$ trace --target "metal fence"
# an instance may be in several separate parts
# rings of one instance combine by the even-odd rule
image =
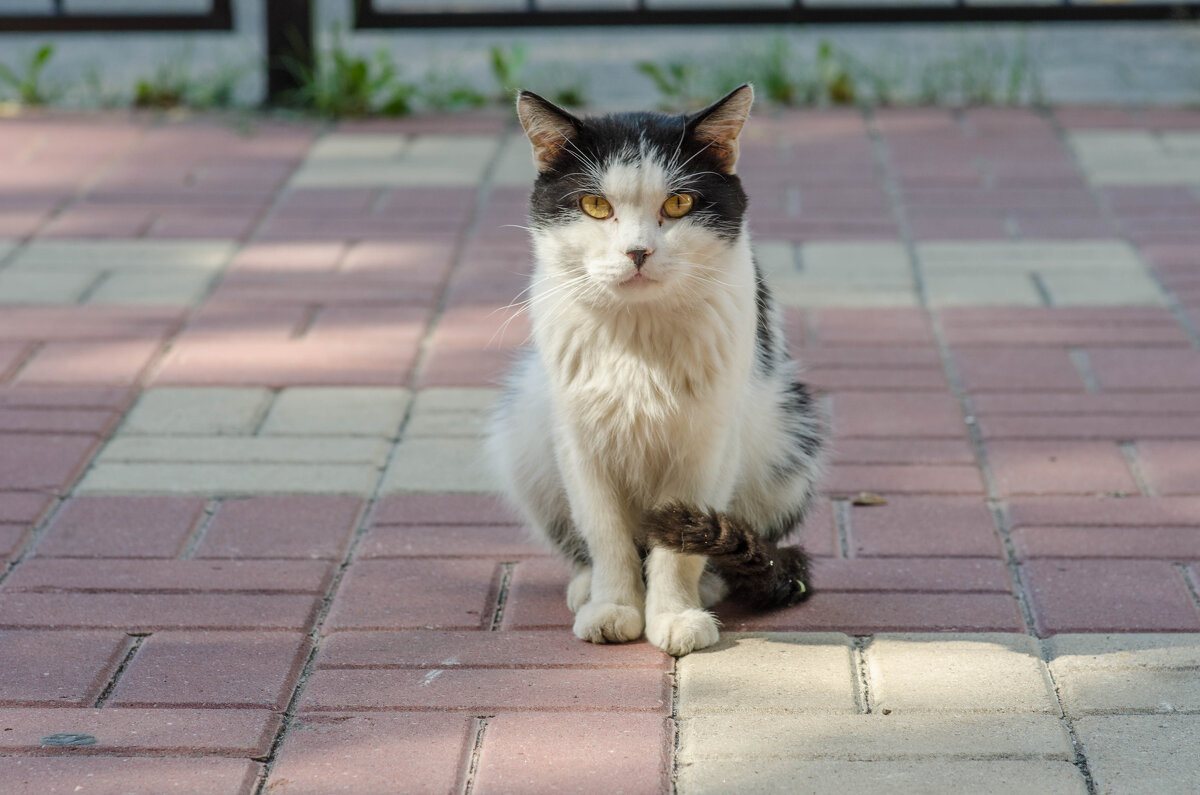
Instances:
[[[157,0],[150,2],[128,2],[97,0],[0,0],[0,32],[198,31],[233,31],[232,0]]]

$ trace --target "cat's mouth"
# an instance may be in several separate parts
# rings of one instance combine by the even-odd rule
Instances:
[[[619,282],[619,286],[623,288],[634,289],[643,289],[653,285],[658,284],[658,281],[647,276],[643,272],[639,271],[623,281]]]

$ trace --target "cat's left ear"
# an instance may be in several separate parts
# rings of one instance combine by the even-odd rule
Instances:
[[[546,171],[556,158],[559,152],[578,132],[583,123],[574,116],[533,92],[522,90],[517,97],[517,111],[519,119],[533,147],[533,155],[534,163],[539,173]]]
[[[734,173],[738,155],[738,137],[749,114],[754,98],[754,92],[751,84],[743,84],[710,106],[686,117],[687,129],[693,137],[709,145],[709,151],[716,154],[726,172],[730,174]]]

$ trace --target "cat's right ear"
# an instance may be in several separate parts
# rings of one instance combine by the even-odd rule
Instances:
[[[582,124],[579,119],[535,93],[523,90],[517,96],[517,113],[520,121],[532,144],[534,164],[539,173],[546,171],[564,146],[577,135]]]

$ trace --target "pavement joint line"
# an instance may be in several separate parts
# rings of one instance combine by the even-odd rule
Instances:
[[[186,538],[178,557],[181,560],[192,560],[195,552],[214,520],[221,501],[217,499],[208,499],[205,505],[203,513],[198,519]]]
[[[461,785],[458,791],[462,795],[469,795],[473,792],[478,771],[480,756],[490,721],[493,716],[476,716],[473,720],[473,732],[471,745],[466,756]]]
[[[872,714],[873,708],[871,696],[869,670],[866,658],[867,647],[871,640],[871,636],[867,635],[853,636],[852,661],[855,670],[853,672],[856,685],[855,692],[855,698],[860,714]]]
[[[873,111],[868,108],[863,111],[877,167],[882,176],[885,193],[889,199],[903,246],[908,258],[919,305],[927,320],[951,395],[959,405],[967,432],[968,442],[974,456],[976,467],[984,481],[987,503],[1002,549],[1004,562],[1012,580],[1013,592],[1027,634],[1036,638],[1036,624],[1033,616],[1031,595],[1025,585],[1020,563],[1007,523],[1002,499],[990,466],[982,434],[975,419],[976,415],[971,398],[965,387],[954,356],[947,342],[939,317],[931,305],[922,267],[903,202],[898,181],[891,166],[890,150],[875,122]]]
[[[46,343],[42,342],[35,342],[26,349],[25,354],[16,361],[9,369],[4,380],[6,384],[11,384],[20,376],[22,372],[33,360],[41,351],[45,347]]]
[[[113,271],[98,271],[92,280],[76,298],[74,304],[86,304],[91,298],[113,275]]]
[[[669,795],[677,795],[678,791],[679,759],[680,755],[681,735],[679,710],[680,700],[679,669],[679,658],[672,658],[670,674],[671,694],[669,722],[671,732],[670,755],[667,768],[668,779],[667,788]]]
[[[380,467],[374,488],[360,510],[351,540],[329,582],[308,633],[311,648],[303,665],[268,751],[263,760],[260,774],[253,791],[254,795],[263,795],[274,763],[293,722],[308,679],[312,672],[320,649],[321,633],[345,575],[369,529],[374,507],[382,496],[388,472],[397,458],[408,425],[411,421],[417,401],[413,399],[408,401],[386,458]],[[406,388],[415,393],[421,371],[428,357],[437,323],[446,305],[454,277],[461,268],[469,242],[475,231],[492,189],[492,180],[504,148],[504,142],[512,132],[511,125],[501,137],[500,143],[493,152],[477,189],[474,206],[456,241],[450,270],[441,286],[435,310],[425,328],[418,348],[417,359],[410,371]]]
[[[255,438],[260,437],[261,432],[267,421],[272,409],[282,393],[282,389],[269,389],[271,397],[258,408],[258,415],[252,425],[250,432],[246,434],[246,438]]]
[[[1177,561],[1174,564],[1179,572],[1185,587],[1193,603],[1194,608],[1200,612],[1200,582],[1198,582],[1196,577],[1191,574],[1187,563]]]
[[[1092,393],[1102,392],[1101,386],[1095,375],[1089,355],[1084,348],[1076,347],[1070,347],[1067,352],[1070,360],[1084,385],[1085,391]]]
[[[43,532],[54,520],[65,504],[67,498],[60,496],[55,496],[52,504],[42,520],[28,536],[19,552],[10,559],[3,571],[0,571],[0,585],[3,585],[6,579],[25,558],[30,554]]]
[[[110,697],[121,677],[146,640],[153,633],[126,633],[132,640],[122,659],[113,672],[93,704],[93,708],[102,708]]]
[[[1048,660],[1047,647],[1047,640],[1035,638],[1035,643],[1039,653],[1040,660],[1047,673],[1059,712],[1060,721],[1068,735],[1074,754],[1072,762],[1079,772],[1084,781],[1087,792],[1091,795],[1096,795],[1097,791],[1090,768],[1090,764],[1084,752],[1082,743],[1078,736],[1072,716],[1067,713],[1061,693],[1061,687]]]
[[[853,553],[851,512],[849,500],[843,499],[832,500],[834,518],[839,547],[840,557],[845,558],[856,557]]]
[[[1142,495],[1146,497],[1155,497],[1159,496],[1150,481],[1146,476],[1136,444],[1132,441],[1119,441],[1118,445],[1121,455]]]
[[[301,317],[289,334],[289,339],[298,339],[307,335],[315,323],[320,313],[321,309],[319,305],[315,304],[311,304],[305,306]]]
[[[511,585],[512,576],[517,562],[510,561],[499,562],[500,572],[494,608],[489,626],[489,631],[498,631],[501,625],[505,608]]]
[[[1130,246],[1142,270],[1163,296],[1166,307],[1189,340],[1193,349],[1200,350],[1200,330],[1180,302],[1177,295],[1166,286],[1155,269],[1147,264],[1139,246],[1126,235],[1124,225],[1113,210],[1110,201],[1089,178],[1074,147],[1070,145],[1067,132],[1050,108],[1040,108],[1041,116],[1047,121],[1060,145],[1066,150],[1070,161],[1080,174],[1089,193],[1099,208],[1105,220],[1120,233],[1120,238]]]
[[[1029,278],[1044,307],[1051,308],[1055,306],[1055,302],[1052,294],[1043,277],[1038,272],[1030,272]]]

